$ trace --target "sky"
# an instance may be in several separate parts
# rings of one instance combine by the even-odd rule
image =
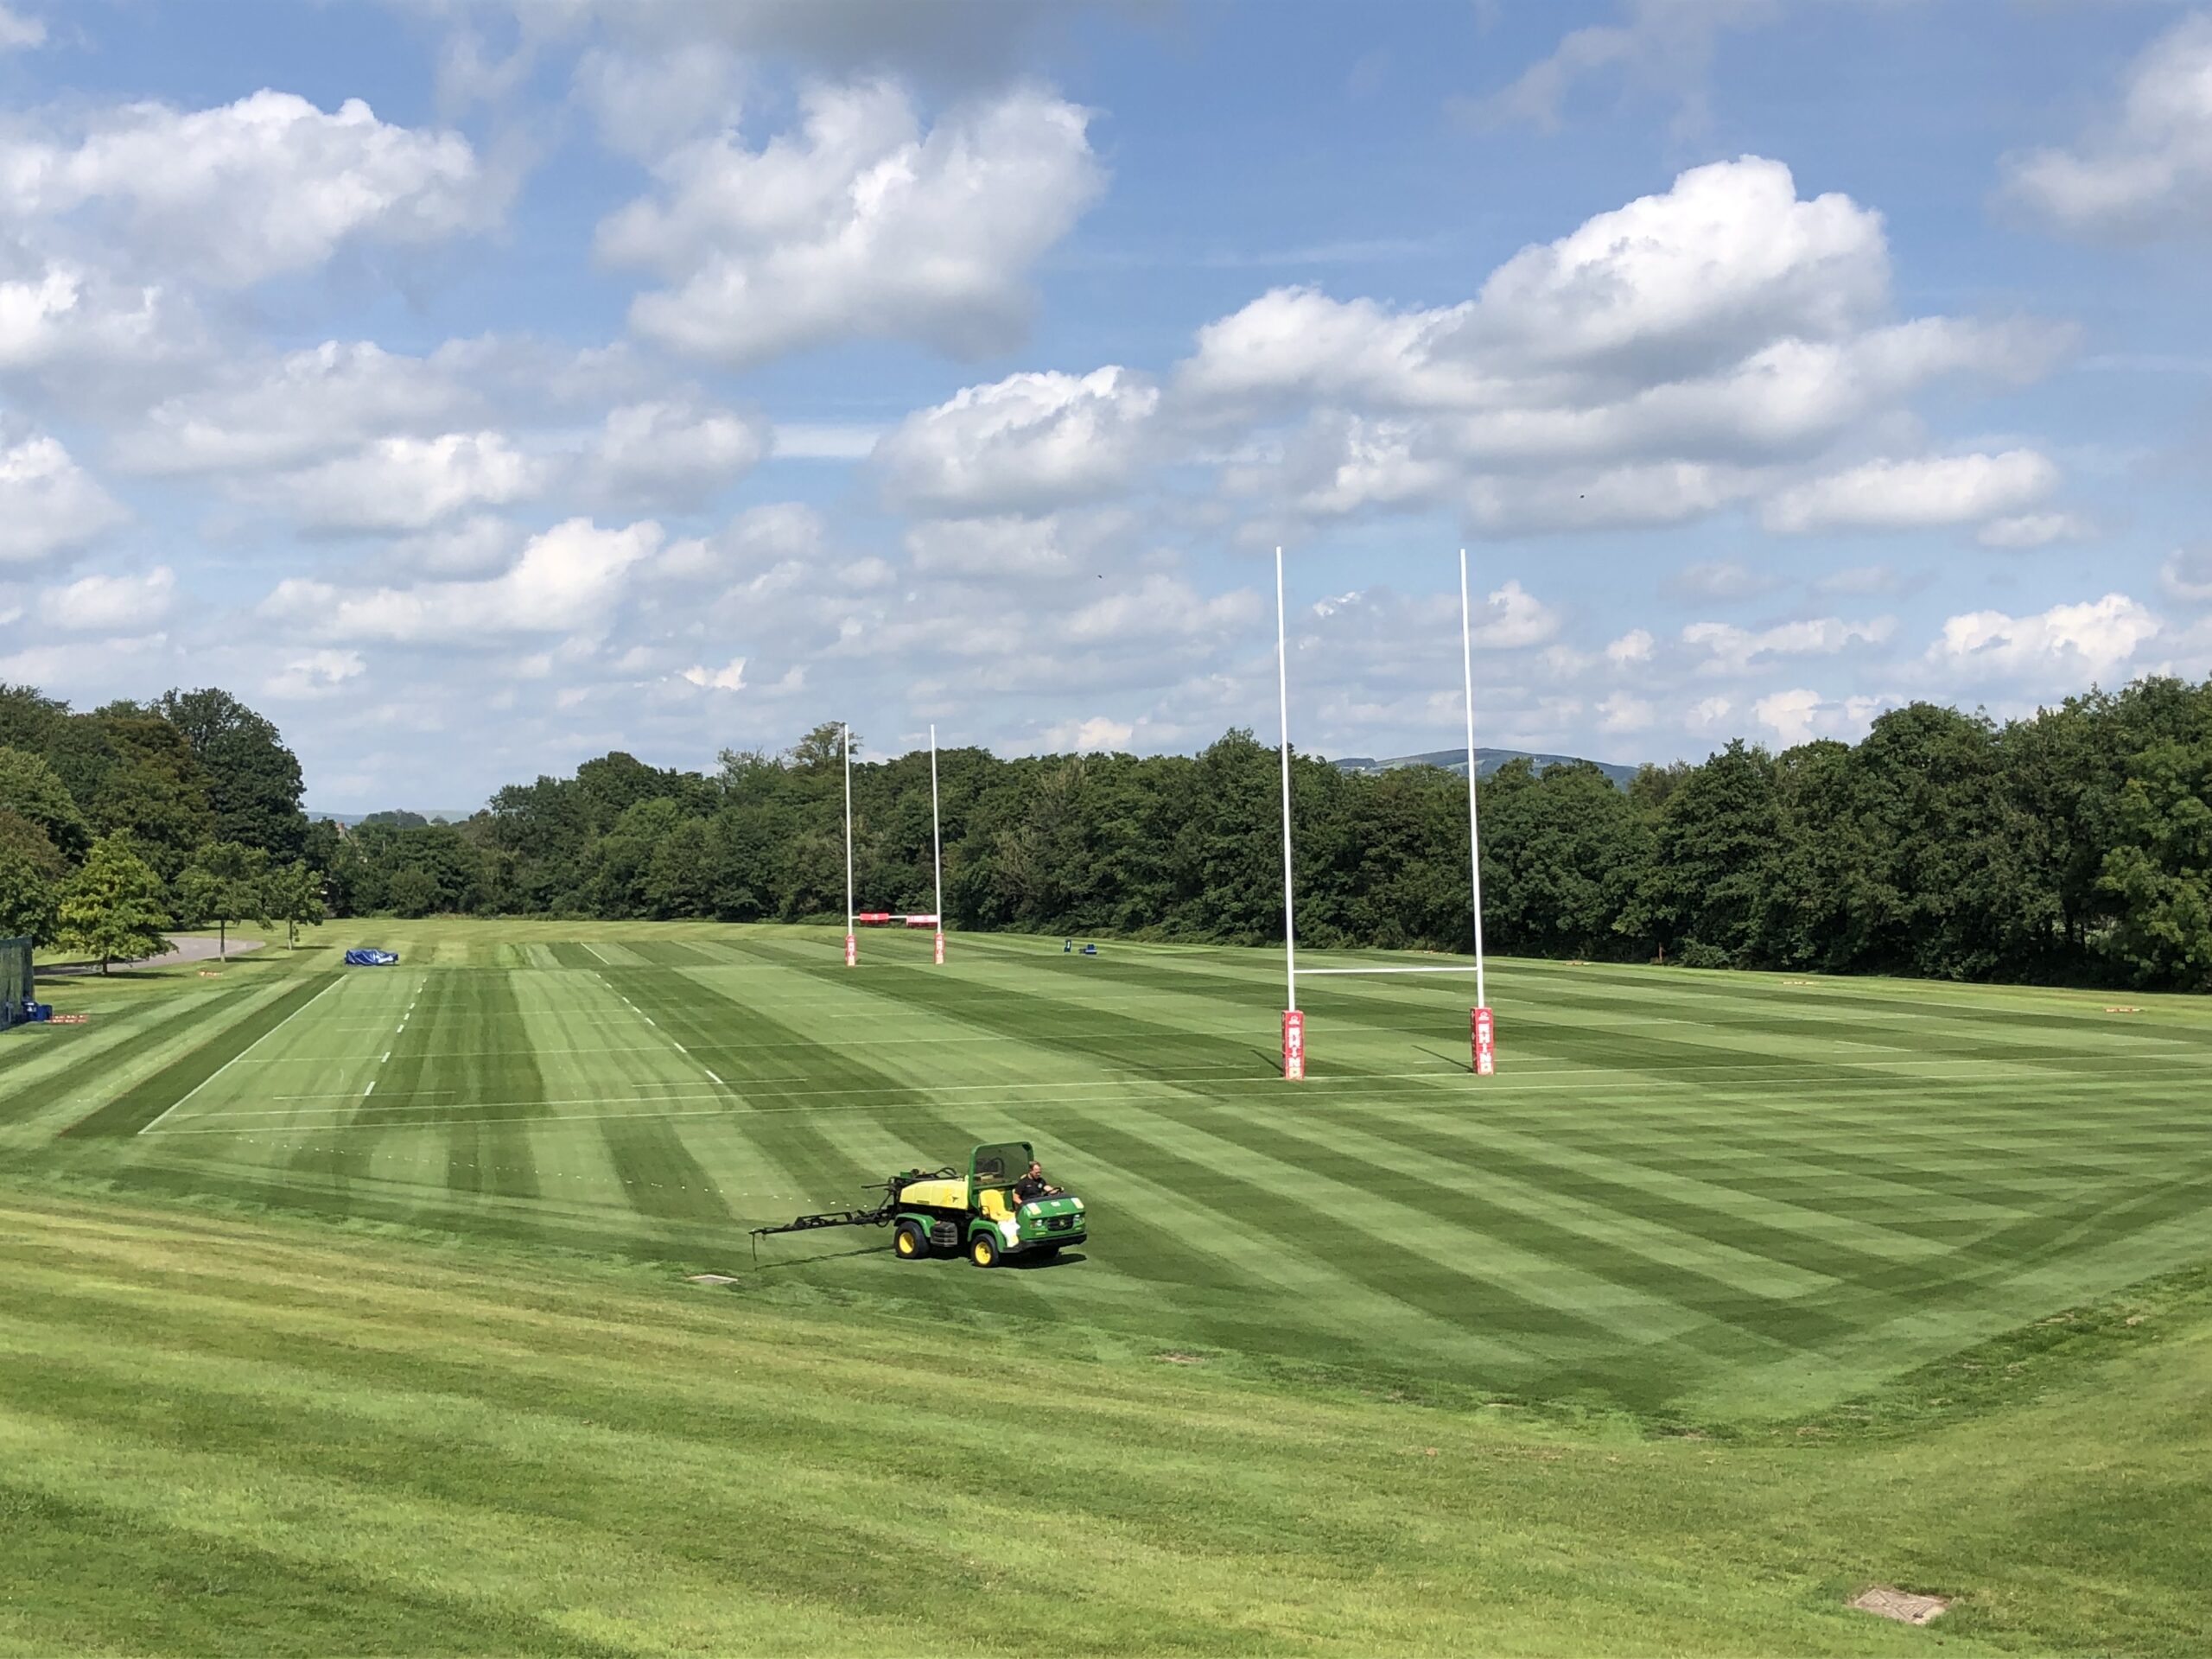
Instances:
[[[1884,709],[1926,698],[2007,716],[2145,674],[2212,671],[2212,10],[2146,0],[1395,0],[1389,5],[1215,0],[0,0],[0,676],[91,706],[215,683],[270,715],[302,760],[311,808],[473,808],[495,790],[619,747],[656,765],[710,768],[721,748],[783,748],[819,721],[849,721],[868,753],[976,744],[1003,753],[1196,750],[1233,726],[1277,735],[1274,550],[1284,550],[1292,738],[1309,752],[1379,756],[1449,747],[1463,734],[1458,552],[1470,563],[1478,741],[1637,763],[1861,734]]]

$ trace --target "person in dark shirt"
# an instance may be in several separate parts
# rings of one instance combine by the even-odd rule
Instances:
[[[1045,1180],[1039,1163],[1033,1160],[1023,1175],[1016,1181],[1014,1191],[1017,1202],[1025,1204],[1042,1198],[1058,1195],[1061,1190]]]

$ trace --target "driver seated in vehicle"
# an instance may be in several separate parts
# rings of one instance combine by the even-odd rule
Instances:
[[[1061,1189],[1046,1181],[1039,1163],[1033,1160],[1023,1175],[1015,1183],[1014,1192],[1016,1202],[1026,1204],[1042,1198],[1059,1195]]]

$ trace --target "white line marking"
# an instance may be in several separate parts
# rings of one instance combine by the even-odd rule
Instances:
[[[1299,977],[1316,976],[1348,976],[1464,974],[1476,971],[1471,963],[1465,967],[1416,965],[1410,966],[1336,967],[1301,968],[1295,970]]]
[[[585,942],[583,948],[589,951],[601,961],[609,965],[614,965],[610,958],[588,942]]]
[[[671,1042],[677,1051],[688,1055],[689,1052],[683,1044],[671,1039]]]
[[[232,1058],[138,1131],[140,1135],[156,1126],[185,1104],[245,1055],[316,1001],[341,982],[334,978],[323,988]]]
[[[364,1090],[363,1094],[364,1098],[372,1093],[375,1085],[375,1082],[372,1078]]]
[[[706,1077],[719,1086],[728,1087],[718,1075],[709,1069],[702,1068],[705,1071]]]
[[[379,1064],[388,1063],[391,1057],[389,1050],[381,1056]]]

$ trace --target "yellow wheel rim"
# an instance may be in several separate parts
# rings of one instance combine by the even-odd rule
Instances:
[[[972,1247],[973,1258],[979,1264],[988,1265],[991,1258],[991,1247],[987,1240],[978,1239]]]
[[[915,1253],[912,1235],[902,1231],[898,1236],[895,1248],[898,1253],[903,1255],[911,1255]]]

